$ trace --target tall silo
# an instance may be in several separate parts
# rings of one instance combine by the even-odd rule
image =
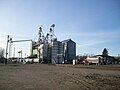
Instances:
[[[43,47],[43,59],[44,63],[50,63],[50,48],[48,43],[45,43]]]
[[[58,63],[61,63],[59,64],[63,63],[64,59],[64,52],[63,43],[58,41],[58,55],[57,53],[58,59]]]
[[[58,50],[58,41],[56,40],[55,39],[52,43],[51,52],[51,56],[52,64],[54,64],[58,63],[58,56],[57,58]]]
[[[51,56],[52,64],[58,64],[62,63],[64,58],[63,57],[63,46],[62,42],[56,40],[54,41],[53,41],[51,49]]]
[[[68,39],[61,42],[64,44],[64,58],[66,63],[72,63],[73,59],[75,59],[76,55],[76,43],[70,39]]]

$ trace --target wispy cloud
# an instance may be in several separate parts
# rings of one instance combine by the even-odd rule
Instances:
[[[97,41],[93,40],[95,41],[81,42],[83,43],[77,43],[77,48],[81,48],[85,47],[92,46],[99,44],[110,42],[106,40],[107,41],[103,40],[105,41]]]
[[[77,43],[90,42],[103,42],[110,41],[119,40],[120,37],[119,32],[120,34],[120,30],[116,31],[112,30],[110,31],[106,31],[102,32],[104,31],[99,32],[101,31],[97,32],[93,32],[87,31],[89,32],[83,32],[85,31],[81,32],[80,31],[78,32],[71,32],[63,33],[60,35],[57,36],[61,39],[66,38],[71,38],[72,36],[72,39],[76,40]]]
[[[116,40],[119,40],[120,36],[119,37],[120,30],[117,30],[113,31],[115,30],[105,31],[103,33],[102,29],[100,33],[100,31],[98,32],[72,32],[74,33],[69,32],[61,35],[63,36],[61,37],[71,37],[76,40],[77,46],[77,48],[81,48],[85,47],[92,46],[105,43],[112,42]]]
[[[92,32],[90,31],[86,32],[83,32],[85,31],[81,32],[80,31],[78,32],[69,32],[65,35],[72,36],[70,35],[74,36],[85,37],[107,37],[111,38],[112,36],[112,38],[117,37],[119,36],[120,30],[116,31],[115,30],[111,30],[109,31],[103,31],[99,32],[101,31],[97,32],[99,31],[95,32],[96,31]]]

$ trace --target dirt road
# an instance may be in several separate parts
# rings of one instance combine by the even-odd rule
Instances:
[[[2,65],[1,63],[0,68],[0,90],[120,90],[120,65],[99,66],[90,66],[78,65],[74,66],[70,65],[54,65],[36,64],[29,64],[23,65],[19,64],[9,65]]]

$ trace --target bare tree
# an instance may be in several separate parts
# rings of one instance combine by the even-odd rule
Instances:
[[[0,58],[4,57],[4,49],[0,47]]]
[[[0,63],[5,63],[4,53],[4,49],[0,47]]]

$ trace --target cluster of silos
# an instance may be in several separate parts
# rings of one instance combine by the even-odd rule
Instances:
[[[33,48],[31,49],[34,56],[36,53],[37,57],[33,59],[35,60],[34,61],[38,62],[47,63],[57,64],[66,63],[72,63],[73,59],[75,59],[76,53],[76,43],[70,39],[69,39],[62,41],[57,41],[57,39],[54,39],[51,44],[49,43],[40,44],[40,45],[35,44],[36,46],[33,45]]]
[[[49,34],[48,32],[45,38],[44,35],[42,31],[42,30],[41,26],[39,29],[40,29],[38,34],[39,36],[38,40],[37,42],[33,42],[31,46],[31,57],[33,56],[37,56],[31,59],[34,61],[32,62],[36,61],[34,62],[49,63],[55,64],[68,63],[72,63],[72,60],[75,58],[76,54],[76,43],[70,39],[69,39],[62,41],[57,41],[57,38],[54,33],[54,29],[55,25],[53,24],[50,29]]]
[[[74,60],[76,56],[76,43],[70,39],[66,39],[68,40],[61,41],[61,42],[56,40],[54,41],[53,42],[51,49],[51,56],[52,64],[56,64],[67,63],[72,63],[73,62],[73,58]]]

